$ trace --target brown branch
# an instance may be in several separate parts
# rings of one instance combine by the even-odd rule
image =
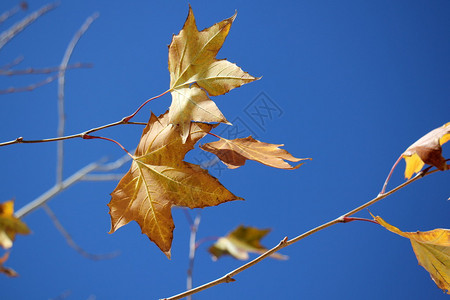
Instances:
[[[290,240],[286,237],[276,246],[249,262],[217,279],[195,288],[176,295],[171,297],[162,299],[163,300],[175,300],[184,298],[222,283],[226,283],[235,281],[234,276],[258,263],[281,249],[291,245],[313,234],[338,223],[345,223],[345,218],[356,213],[381,200],[419,179],[436,172],[440,170],[434,170],[428,173],[430,167],[418,173],[418,174],[414,177],[386,193],[380,194],[375,198],[358,207],[342,216],[319,226],[304,233]]]
[[[24,30],[24,29],[35,21],[40,17],[46,13],[57,7],[58,6],[57,2],[52,4],[49,4],[44,6],[38,10],[30,14],[26,17],[14,25],[9,29],[5,31],[0,34],[0,50],[19,33]]]
[[[104,254],[96,255],[98,254],[92,254],[86,251],[76,243],[68,232],[63,226],[57,217],[47,204],[43,204],[42,206],[45,211],[52,221],[57,229],[62,234],[69,246],[81,255],[89,259],[94,260],[99,260],[110,259],[115,257],[120,253],[116,251],[112,253]]]

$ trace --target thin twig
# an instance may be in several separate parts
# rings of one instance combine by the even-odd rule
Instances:
[[[0,34],[0,50],[12,39],[18,34],[44,14],[57,7],[59,3],[49,4],[44,6],[38,10],[30,14],[26,17],[14,25],[9,29],[5,31]]]
[[[193,286],[193,273],[195,257],[196,249],[197,249],[196,244],[196,237],[198,230],[201,218],[201,215],[199,210],[192,224],[190,232],[189,253],[189,266],[187,272],[187,290],[191,290]],[[188,296],[187,300],[192,300],[191,296]]]
[[[430,168],[428,168],[418,173],[415,177],[414,177],[386,193],[380,194],[375,198],[360,206],[340,217],[321,225],[298,236],[290,240],[288,240],[286,236],[278,245],[267,251],[258,257],[236,269],[217,279],[195,288],[171,297],[162,299],[165,300],[174,300],[183,298],[207,289],[219,284],[231,282],[235,281],[234,276],[258,263],[279,250],[283,248],[291,245],[317,232],[336,224],[345,222],[344,218],[354,214],[379,201],[394,193],[404,187],[423,177],[439,171],[440,170],[435,170],[428,172]]]
[[[16,212],[15,215],[18,218],[22,218],[28,214],[32,212],[41,206],[46,203],[55,196],[62,191],[68,188],[75,183],[79,181],[87,174],[91,172],[97,168],[100,164],[95,162],[88,165],[81,169],[77,172],[65,180],[59,185],[56,185],[40,196],[34,200],[27,204]]]
[[[13,16],[20,10],[26,10],[28,7],[27,3],[24,1],[9,10],[0,15],[0,24],[4,22],[8,19]]]
[[[55,76],[50,76],[41,81],[32,84],[27,86],[19,87],[12,87],[2,90],[0,90],[0,95],[8,94],[12,93],[25,92],[33,91],[35,89],[50,83],[57,79],[59,75],[53,75]]]
[[[82,36],[88,29],[94,20],[98,17],[98,13],[96,13],[89,17],[88,17],[80,28],[75,34],[70,42],[67,47],[62,60],[59,67],[58,82],[58,123],[57,136],[61,138],[64,134],[65,124],[64,94],[65,82],[65,75],[68,65],[68,63],[75,47],[79,40]],[[64,147],[63,140],[57,142],[57,160],[56,181],[58,185],[62,182],[63,174]]]
[[[68,178],[62,182],[62,184],[58,186],[56,185],[40,196],[34,200],[30,202],[20,209],[16,211],[15,216],[18,218],[22,218],[33,211],[37,209],[42,205],[46,203],[55,196],[59,193],[68,188],[79,181],[83,180],[84,176],[94,171],[99,171],[103,170],[110,171],[120,167],[130,159],[125,155],[113,162],[106,164],[102,164],[103,159],[98,162],[91,163],[78,171]]]
[[[85,181],[117,181],[121,179],[124,175],[125,174],[97,174],[93,175],[86,175],[80,180]],[[130,157],[127,155],[126,155],[126,156]]]
[[[64,237],[69,246],[81,255],[89,259],[94,260],[99,260],[110,259],[115,257],[120,253],[116,251],[112,253],[106,254],[96,255],[98,254],[92,254],[86,251],[76,243],[68,232],[63,226],[59,220],[54,213],[47,204],[43,204],[42,206],[45,211],[52,221],[58,230]]]
[[[133,125],[145,125],[141,122],[129,122],[130,117],[134,117],[139,110],[144,105],[141,105],[137,111],[131,115],[124,118],[122,120],[94,128],[93,128],[81,133],[65,136],[60,137],[43,139],[35,140],[26,140],[22,138],[24,137],[19,137],[14,140],[0,143],[0,147],[14,144],[29,143],[38,143],[51,142],[70,139],[77,138],[84,138],[84,136],[97,131],[108,128],[120,125],[128,124]],[[162,96],[168,92],[163,93],[147,100],[144,102],[147,103],[150,101]]]
[[[398,164],[402,158],[402,155],[400,155],[400,156],[394,164],[391,169],[384,183],[381,191],[380,194],[382,194],[384,193],[388,183],[393,173],[393,172]]]
[[[1,67],[0,66],[0,70],[8,70],[13,67],[21,63],[24,59],[24,57],[22,56],[20,56],[18,57],[11,62]]]
[[[12,63],[8,65],[1,68],[0,69],[0,75],[7,76],[23,75],[34,74],[48,74],[52,73],[59,72],[63,70],[60,66],[56,67],[52,67],[40,69],[30,68],[25,69],[21,70],[10,70],[10,65],[15,62],[13,61]],[[64,68],[64,70],[76,69],[81,68],[92,68],[93,64],[87,63],[74,63]]]

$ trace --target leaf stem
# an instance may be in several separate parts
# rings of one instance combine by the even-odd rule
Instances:
[[[97,136],[93,136],[86,134],[84,136],[83,134],[83,139],[100,139],[110,141],[116,144],[117,145],[129,155],[132,159],[134,158],[132,154],[130,154],[128,150],[125,148],[118,142],[113,139],[108,138],[104,137]]]
[[[161,94],[153,97],[147,100],[142,104],[139,107],[134,113],[124,118],[123,121],[126,123],[136,115],[146,104],[153,100],[163,96],[164,95],[170,91],[169,89]]]
[[[402,158],[402,155],[400,155],[400,156],[394,164],[391,169],[387,177],[380,193],[380,194],[384,194],[385,190],[393,172],[396,167]]]

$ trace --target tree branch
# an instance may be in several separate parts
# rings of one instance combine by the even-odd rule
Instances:
[[[15,24],[9,29],[5,31],[0,34],[0,50],[12,39],[19,33],[25,29],[28,26],[38,19],[38,18],[46,13],[51,10],[57,7],[59,5],[56,3],[52,3],[54,4],[49,4],[44,6],[38,10],[32,13],[17,23]]]
[[[65,85],[65,75],[71,55],[76,45],[82,36],[88,29],[92,23],[100,14],[96,13],[91,16],[87,18],[79,30],[75,34],[67,47],[62,60],[59,67],[58,80],[58,123],[57,136],[60,137],[64,135],[65,123],[64,95]],[[64,148],[63,140],[57,142],[57,164],[56,179],[58,185],[62,182],[63,174],[63,170]]]
[[[98,255],[96,254],[92,254],[86,251],[76,243],[68,232],[63,226],[59,220],[54,213],[47,204],[43,204],[42,206],[45,211],[52,221],[58,230],[64,237],[69,246],[81,255],[89,259],[94,260],[99,260],[110,259],[115,257],[120,253],[117,251],[112,253],[106,254],[102,254]]]
[[[281,249],[291,245],[313,234],[338,223],[345,223],[345,218],[356,213],[373,204],[383,199],[419,179],[436,172],[440,170],[434,170],[430,172],[429,171],[431,167],[428,167],[409,180],[386,193],[380,194],[375,198],[354,209],[340,217],[321,225],[294,238],[289,240],[285,237],[278,245],[267,251],[258,257],[236,269],[215,280],[195,288],[171,297],[162,299],[163,300],[175,300],[184,298],[222,283],[226,283],[235,281],[234,276],[258,263]]]

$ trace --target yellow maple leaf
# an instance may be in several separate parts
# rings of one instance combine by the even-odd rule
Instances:
[[[250,136],[249,137],[230,140],[221,137],[219,141],[203,144],[200,148],[204,150],[213,153],[232,170],[245,164],[246,160],[250,159],[272,167],[283,169],[295,169],[301,166],[302,164],[293,167],[288,163],[285,160],[296,162],[309,159],[310,158],[294,158],[288,151],[278,148],[284,144],[272,144],[261,142]]]
[[[450,121],[444,125],[431,131],[418,140],[407,149],[402,155],[406,163],[405,176],[408,180],[414,173],[418,173],[426,163],[427,164],[434,166],[442,171],[448,169],[445,159],[442,155],[442,145],[450,140]]]
[[[448,294],[450,294],[450,230],[446,229],[436,229],[424,232],[404,232],[384,221],[380,216],[374,217],[377,222],[388,230],[401,236],[410,239],[411,243],[419,264],[425,268],[430,273],[431,277],[438,287]]]
[[[219,181],[197,165],[183,161],[185,154],[193,148],[196,142],[212,129],[215,125],[200,123],[191,123],[190,133],[185,143],[183,143],[179,132],[169,121],[168,112],[158,117],[152,114],[139,143],[130,169],[122,179],[111,194],[112,198],[109,204],[112,227],[110,233],[134,220],[138,223],[142,230],[169,258],[173,235],[174,224],[171,213],[172,206],[180,206],[192,208],[199,208],[217,205],[229,201],[241,199],[233,194],[221,185]]]
[[[250,75],[234,64],[226,60],[219,60],[215,58],[222,46],[228,34],[236,15],[235,15],[199,32],[197,28],[192,8],[189,6],[188,16],[182,29],[178,35],[174,35],[169,47],[169,55],[170,89],[172,96],[172,102],[169,113],[170,122],[180,127],[183,143],[189,135],[190,121],[229,123],[212,100],[208,96],[216,96],[224,94],[235,88],[258,79]]]
[[[0,246],[6,249],[11,248],[16,234],[29,234],[30,231],[26,224],[19,219],[14,216],[14,200],[10,200],[0,204]]]

